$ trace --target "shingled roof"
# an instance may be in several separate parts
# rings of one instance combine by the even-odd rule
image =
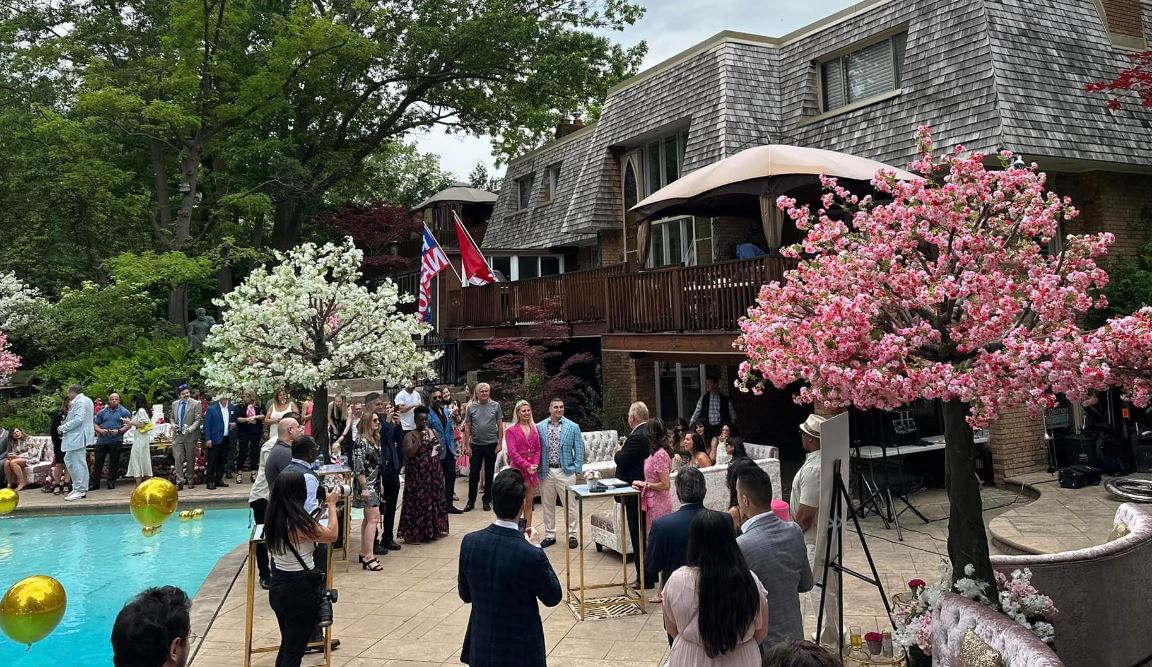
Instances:
[[[779,38],[725,32],[715,36],[613,88],[596,123],[511,162],[485,239],[485,248],[509,250],[565,246],[592,240],[600,230],[618,230],[622,219],[620,154],[648,140],[678,129],[687,129],[683,173],[759,144],[789,143],[843,151],[902,166],[914,156],[913,133],[920,124],[933,126],[938,146],[957,143],[989,152],[1005,146],[1036,159],[1076,160],[1079,169],[1148,170],[1152,148],[1152,112],[1134,108],[1110,114],[1103,96],[1083,92],[1085,82],[1114,78],[1127,62],[1123,52],[1112,46],[1094,0],[874,0],[853,6],[822,21]],[[907,34],[901,89],[862,106],[819,113],[817,61],[902,30]],[[544,168],[559,163],[562,175],[551,202],[539,204]],[[517,178],[535,174],[534,190],[528,208],[516,211]],[[1152,9],[1144,5],[1145,31],[1152,43]]]

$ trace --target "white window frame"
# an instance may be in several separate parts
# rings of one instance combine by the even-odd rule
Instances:
[[[685,414],[679,416],[689,421],[695,406],[695,402],[691,405],[684,405],[684,369],[698,368],[699,378],[699,388],[703,394],[705,380],[709,374],[709,368],[714,369],[719,376],[722,364],[684,364],[676,362],[667,362],[675,365],[675,389],[677,405],[685,408]],[[663,393],[661,389],[661,363],[654,363],[654,383],[656,399],[656,412],[654,416],[667,421],[670,417],[664,409],[663,400]],[[680,443],[675,443],[675,447],[679,449]]]
[[[666,186],[683,175],[683,165],[687,139],[687,130],[683,130],[663,135],[656,139],[646,142],[643,146],[628,154],[628,159],[637,159],[639,168],[637,172],[641,179],[640,187],[642,199],[652,194],[657,190]],[[677,174],[675,179],[669,179],[667,171],[667,146],[666,140],[670,138],[675,138],[674,149],[676,153]],[[658,165],[652,165],[649,158],[652,148],[656,148],[658,159]],[[655,175],[659,185],[657,189],[652,189],[653,168],[657,171]]]
[[[539,273],[541,257],[554,257],[558,259],[559,265],[559,273],[554,275],[563,275],[566,271],[564,255],[555,253],[535,253],[522,255],[510,254],[490,255],[485,257],[491,266],[495,257],[508,257],[510,260],[510,272],[507,278],[509,282],[520,281],[520,258],[535,258],[537,262],[537,277],[541,277]]]
[[[894,91],[899,90],[903,82],[904,71],[903,60],[906,49],[907,31],[900,30],[884,37],[854,46],[848,51],[840,52],[833,56],[817,61],[818,82],[817,91],[819,102],[819,114],[830,113],[854,105],[865,103],[869,100],[890,94]],[[888,64],[891,69],[893,84],[891,88],[857,100],[849,99],[850,84],[847,63],[850,57],[874,46],[880,43],[888,43]],[[843,104],[829,108],[825,93],[825,67],[836,63],[841,73]],[[905,49],[897,55],[896,41],[899,37],[905,39]]]

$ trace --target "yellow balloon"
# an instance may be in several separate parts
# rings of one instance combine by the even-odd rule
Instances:
[[[154,536],[159,533],[163,526],[159,526],[144,527],[142,530],[143,535],[146,537],[150,537]]]
[[[51,577],[43,575],[37,575],[20,580],[9,589],[0,601],[0,629],[12,640],[29,646],[50,634],[60,622],[66,610],[67,598],[64,588],[58,581]]]
[[[180,511],[178,516],[181,521],[185,521],[190,519],[192,515],[191,511],[186,510],[184,511]]]
[[[6,515],[12,513],[17,507],[19,503],[19,494],[13,489],[4,488],[0,490],[0,516]]]
[[[195,520],[199,520],[203,518],[204,512],[203,508],[197,508],[191,511],[191,517]]]
[[[177,487],[166,479],[154,477],[145,481],[135,488],[131,495],[130,504],[131,513],[137,522],[145,528],[150,528],[159,526],[170,517],[177,507],[178,499]]]

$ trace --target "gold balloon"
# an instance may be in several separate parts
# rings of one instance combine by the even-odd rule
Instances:
[[[6,515],[12,513],[17,507],[19,503],[19,494],[13,489],[4,488],[0,490],[0,516]]]
[[[192,515],[192,511],[185,510],[179,512],[179,519],[182,521],[186,521],[190,519]]]
[[[191,517],[195,520],[199,520],[203,518],[204,512],[203,508],[197,508],[191,511]]]
[[[157,527],[167,520],[176,509],[178,504],[178,498],[177,487],[166,479],[153,477],[138,485],[131,494],[130,505],[131,512],[136,521],[145,528]]]
[[[159,533],[163,526],[152,526],[150,527],[144,527],[142,530],[143,535],[146,537],[150,537],[154,536]]]
[[[37,575],[20,580],[9,589],[0,601],[0,629],[15,642],[30,645],[42,639],[52,632],[60,622],[66,610],[67,598],[64,588],[57,580],[45,575]]]

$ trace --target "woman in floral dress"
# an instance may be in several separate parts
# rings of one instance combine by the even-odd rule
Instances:
[[[434,431],[428,427],[428,407],[419,405],[414,411],[416,429],[405,436],[403,442],[405,469],[404,489],[398,535],[410,544],[432,541],[448,533],[448,521],[444,497],[443,473],[439,460],[440,445]]]
[[[380,419],[375,413],[363,417],[358,424],[357,436],[351,447],[350,461],[354,484],[352,506],[363,509],[363,518],[361,530],[361,552],[359,560],[363,570],[379,571],[383,569],[373,552],[375,532],[380,519],[380,498],[379,493],[381,453],[380,446]]]
[[[648,536],[655,521],[673,511],[673,502],[670,479],[672,464],[669,436],[661,420],[652,417],[645,425],[645,433],[650,443],[650,454],[644,462],[644,481],[635,481],[632,486],[641,492],[641,505],[646,523],[645,541]],[[659,590],[650,601],[654,603],[660,603],[662,599]]]

